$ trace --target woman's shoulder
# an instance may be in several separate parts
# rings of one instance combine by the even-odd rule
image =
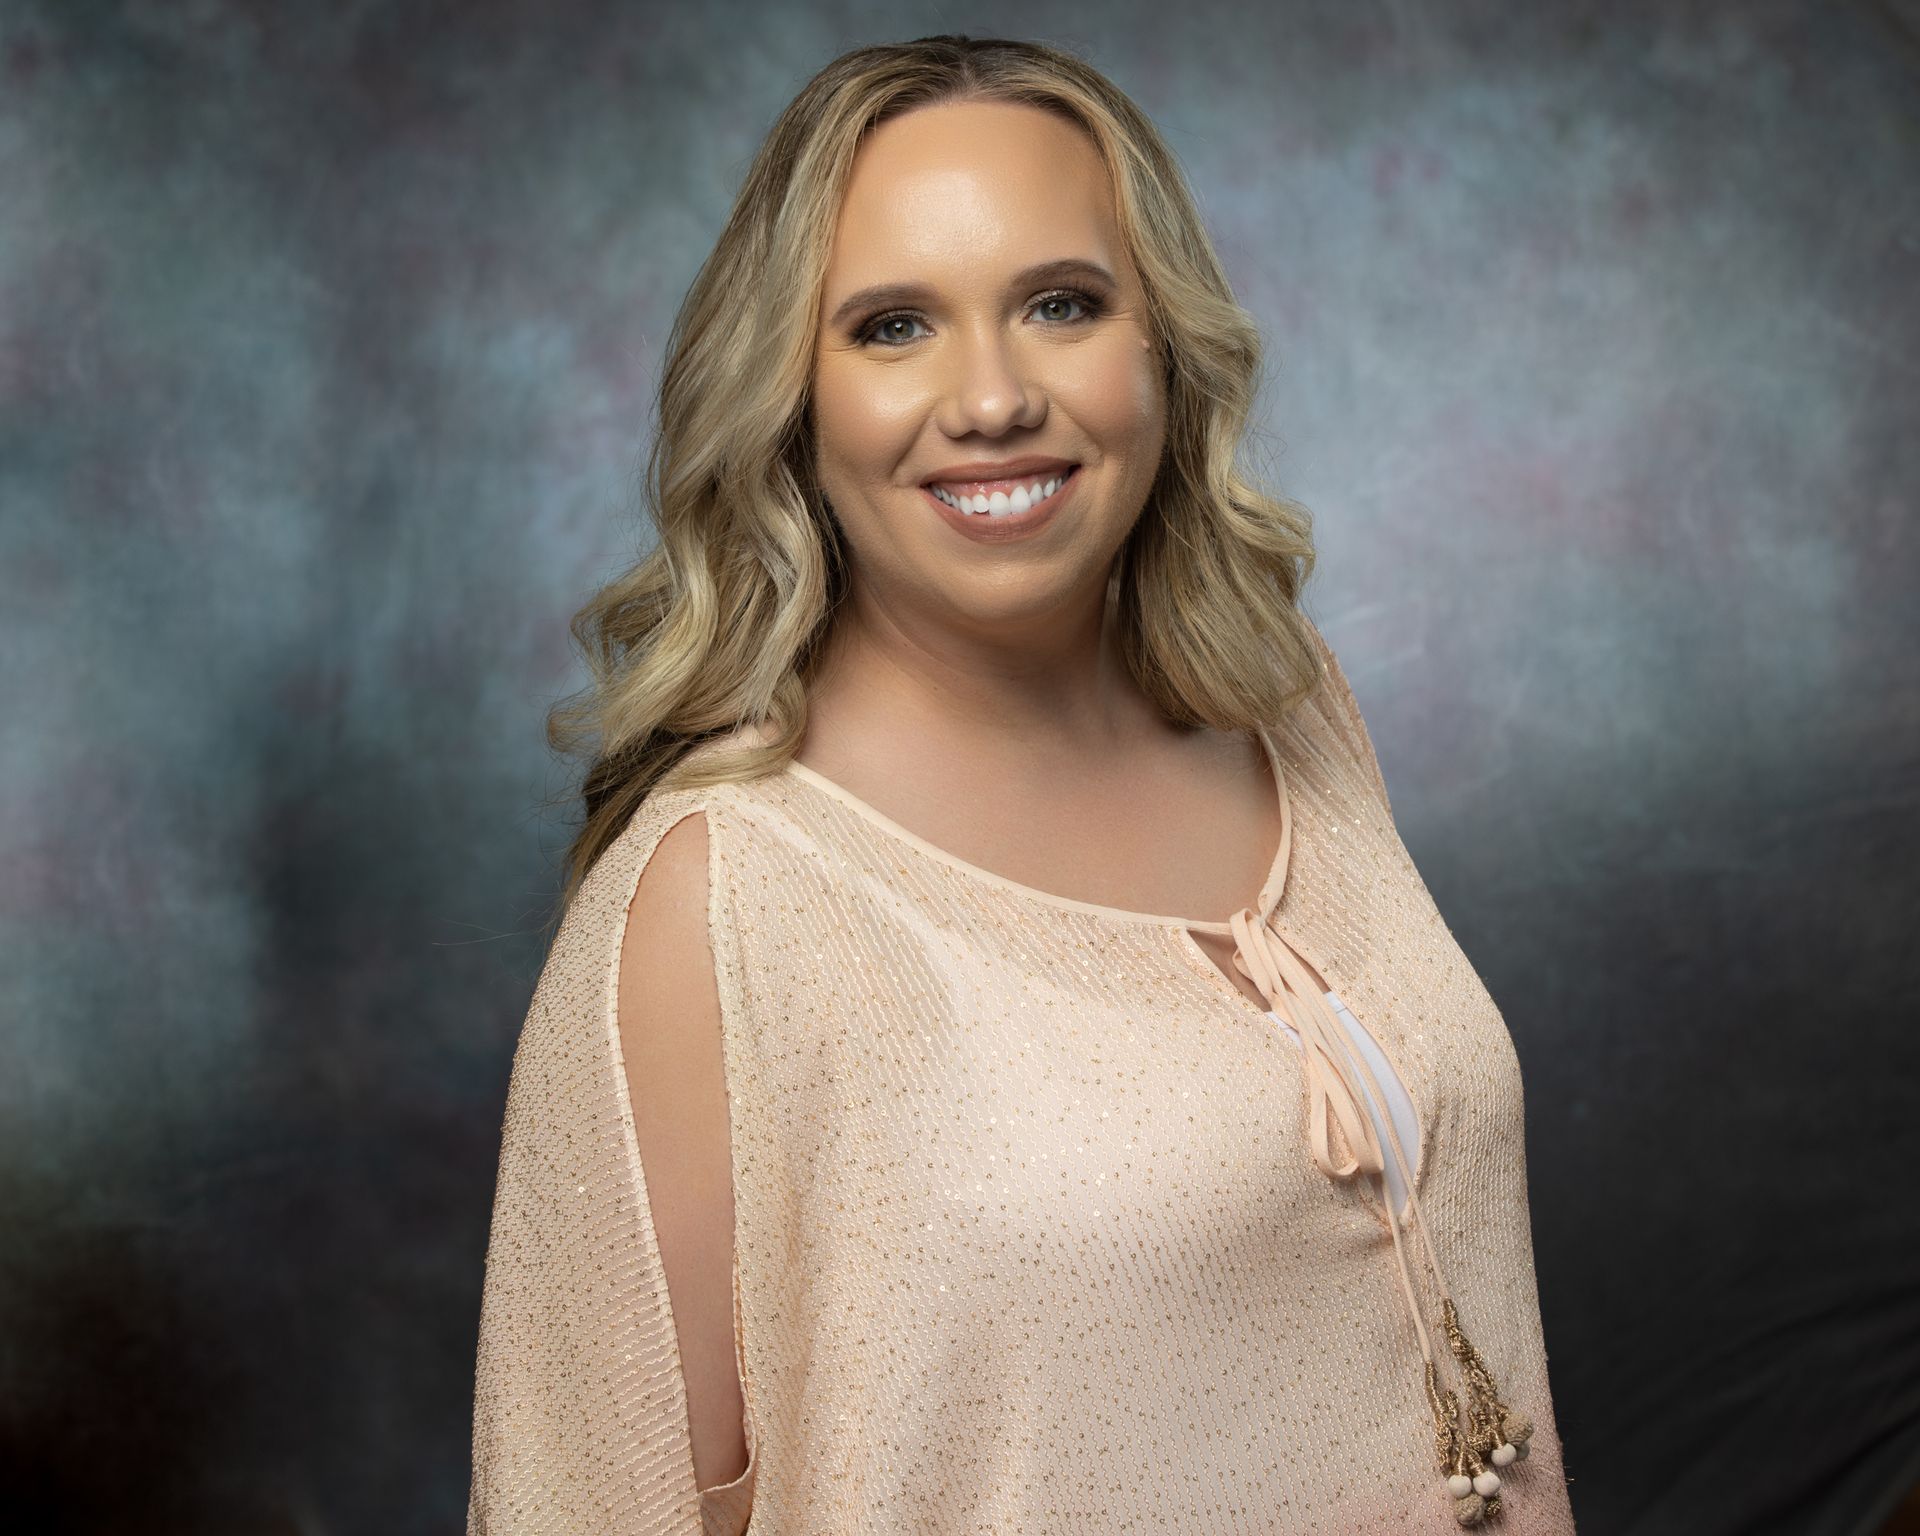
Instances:
[[[632,884],[666,833],[686,817],[732,802],[751,791],[751,781],[727,780],[702,784],[667,784],[655,787],[640,802],[621,831],[609,842],[582,885],[583,894],[588,881],[625,887],[630,898]],[[739,748],[763,745],[771,736],[765,727],[747,722],[699,742],[674,764],[676,770],[699,765]]]
[[[553,946],[556,957],[567,951],[590,963],[605,955],[608,945],[618,943],[628,909],[643,875],[669,832],[690,817],[704,817],[706,840],[719,838],[716,822],[743,825],[753,819],[747,812],[767,797],[769,781],[778,775],[749,779],[726,779],[705,783],[665,783],[650,790],[597,857],[573,897]],[[771,737],[766,728],[749,724],[703,740],[675,764],[676,769],[696,765],[737,747],[762,745]],[[715,848],[715,858],[723,858],[740,837]]]
[[[1336,652],[1316,623],[1302,611],[1300,618],[1319,664],[1319,678],[1309,698],[1316,704],[1323,719],[1339,737],[1353,761],[1360,768],[1368,785],[1391,817],[1391,804],[1371,736],[1355,695]]]

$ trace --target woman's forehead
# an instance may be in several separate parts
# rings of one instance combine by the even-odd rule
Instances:
[[[856,157],[840,210],[829,269],[830,285],[846,289],[904,278],[901,262],[1004,261],[1009,271],[1068,247],[1103,260],[1114,230],[1110,188],[1097,148],[1079,128],[1049,112],[1019,104],[967,102],[915,109],[874,129]]]

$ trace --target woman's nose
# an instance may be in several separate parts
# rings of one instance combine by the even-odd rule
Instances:
[[[974,431],[995,436],[1013,426],[1036,424],[1038,414],[1044,411],[1044,396],[1017,341],[1000,334],[989,336],[967,336],[956,340],[950,349],[944,406],[949,419],[943,424],[952,436]]]

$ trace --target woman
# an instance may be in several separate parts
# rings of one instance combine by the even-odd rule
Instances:
[[[850,52],[812,80],[775,126],[671,337],[651,479],[661,544],[576,621],[598,676],[583,702],[555,712],[556,741],[595,749],[561,922],[515,1058],[479,1336],[472,1531],[1429,1531],[1476,1524],[1572,1532],[1531,1264],[1519,1071],[1505,1027],[1408,861],[1353,695],[1298,599],[1314,560],[1304,513],[1245,484],[1232,463],[1257,380],[1259,340],[1225,283],[1172,156],[1136,107],[1085,63],[1042,46],[947,37]]]

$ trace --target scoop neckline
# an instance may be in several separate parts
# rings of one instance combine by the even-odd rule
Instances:
[[[829,777],[794,758],[781,771],[810,785],[899,841],[905,842],[926,856],[965,875],[1035,902],[1065,910],[1134,923],[1220,934],[1232,932],[1228,919],[1203,919],[1143,912],[1082,901],[1030,886],[963,859],[912,831]],[[1248,904],[1264,919],[1270,912],[1284,877],[1291,838],[1290,811],[1286,781],[1278,752],[1266,727],[1255,727],[1251,733],[1265,752],[1281,817],[1279,841],[1258,892]]]

